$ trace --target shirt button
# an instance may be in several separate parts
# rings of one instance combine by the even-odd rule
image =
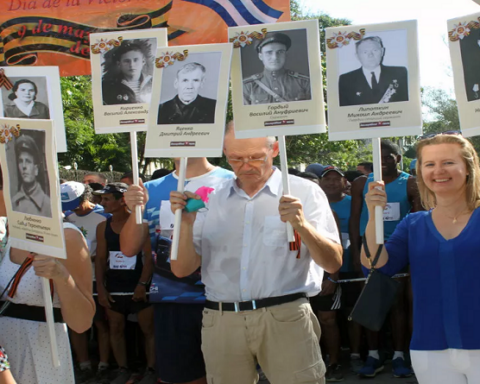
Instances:
[[[246,292],[245,288],[244,290],[243,288],[242,292]]]
[[[281,100],[277,99],[276,98],[276,102],[279,102]]]
[[[276,87],[273,89],[278,90],[278,88]]]

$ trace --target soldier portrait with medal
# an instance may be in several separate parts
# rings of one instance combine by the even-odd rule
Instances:
[[[382,39],[378,36],[371,36],[363,38],[355,43],[355,48],[356,56],[362,67],[340,75],[339,80],[339,96],[340,106],[387,103],[403,101],[408,101],[408,72],[406,67],[400,66],[388,66],[383,64],[386,51]]]
[[[311,100],[311,95],[310,80],[309,76],[289,69],[285,67],[289,50],[292,45],[292,41],[286,32],[275,32],[267,33],[266,38],[257,42],[255,50],[261,63],[263,64],[263,71],[243,79],[243,91],[244,105],[268,104],[273,103],[307,100]]]

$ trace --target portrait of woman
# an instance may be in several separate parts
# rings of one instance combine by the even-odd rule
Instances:
[[[136,39],[134,40],[126,40],[117,48],[110,51],[105,54],[104,70],[102,85],[103,105],[110,105],[148,103],[150,102],[152,87],[152,67],[153,57],[150,48],[156,44],[150,44],[149,40],[156,40],[154,39]]]
[[[15,82],[11,92],[8,96],[8,98],[12,103],[4,105],[4,113],[5,117],[16,118],[45,119],[49,119],[50,115],[48,106],[36,100],[38,93],[38,88],[35,82],[28,79],[22,79]]]

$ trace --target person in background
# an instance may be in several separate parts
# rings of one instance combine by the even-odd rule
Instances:
[[[385,241],[388,241],[396,227],[406,215],[423,209],[421,203],[415,178],[408,174],[399,170],[398,166],[401,161],[400,147],[388,140],[381,140],[381,149],[382,176],[388,196],[388,206],[383,215],[384,219],[384,233]],[[404,354],[408,343],[407,328],[407,318],[408,308],[406,302],[408,278],[397,279],[401,284],[401,289],[396,301],[390,312],[394,353],[392,361],[393,372],[395,377],[408,377],[412,375],[412,370],[406,366]],[[373,179],[373,173],[368,176],[359,177],[352,184],[352,201],[349,228],[352,259],[357,271],[360,272],[360,259],[361,237],[364,233],[369,219],[369,213],[365,201],[365,196],[368,191],[368,185]],[[369,347],[369,355],[363,367],[359,372],[360,377],[373,377],[385,368],[379,354],[379,333],[367,330],[367,339]]]
[[[410,175],[415,176],[416,176],[416,169],[417,159],[413,159],[410,164],[409,169],[409,171]]]
[[[84,175],[83,182],[84,184],[88,184],[97,183],[101,184],[103,187],[107,184],[107,180],[106,176],[102,173],[98,172],[88,172]]]
[[[417,180],[422,202],[427,211],[413,213],[404,218],[384,245],[376,269],[391,277],[410,265],[414,302],[414,317],[413,334],[410,347],[412,363],[419,384],[480,384],[480,329],[476,320],[480,312],[480,285],[478,275],[480,267],[478,229],[480,225],[480,168],[477,154],[470,141],[457,134],[440,134],[433,137],[421,138],[417,146]],[[375,207],[385,208],[389,200],[388,192],[383,181],[369,183],[366,204],[370,214],[365,234],[367,245],[372,255],[376,253],[378,247],[375,243]],[[369,263],[362,248],[361,261],[364,268],[364,273],[368,273]]]
[[[125,172],[121,177],[120,182],[123,183],[127,184],[128,186],[133,184],[133,172],[131,171],[127,171],[129,172]]]
[[[144,210],[144,224],[138,225],[132,216],[121,232],[121,250],[127,255],[132,255],[140,249],[143,240],[149,238],[156,253],[155,264],[155,271],[150,292],[150,301],[154,306],[155,342],[157,377],[162,382],[192,384],[206,384],[206,375],[205,364],[201,348],[202,313],[205,303],[205,290],[201,280],[201,271],[195,271],[188,277],[178,278],[172,273],[170,258],[170,246],[173,235],[175,218],[169,200],[171,191],[177,191],[180,159],[175,158],[175,171],[159,179],[147,182],[144,186],[131,186],[125,195],[125,199],[132,212],[138,197],[143,202],[143,197],[149,195]],[[188,158],[185,185],[186,190],[195,191],[202,186],[214,188],[233,177],[232,172],[211,164],[204,158]]]
[[[317,163],[312,163],[306,167],[305,172],[310,172],[316,175],[320,179],[323,172],[323,169],[326,167],[321,164]]]
[[[126,317],[131,314],[137,315],[139,325],[144,337],[147,365],[144,375],[138,384],[156,384],[154,340],[153,308],[149,302],[147,295],[149,288],[153,271],[152,249],[149,241],[144,241],[142,249],[135,255],[128,257],[121,252],[120,243],[120,232],[131,214],[124,200],[124,194],[129,186],[123,183],[109,183],[104,189],[94,192],[102,196],[102,203],[106,213],[113,215],[98,225],[96,234],[97,240],[97,253],[95,264],[99,304],[106,308],[109,321],[112,350],[119,369],[117,375],[111,384],[124,384],[131,379],[133,373],[130,369],[127,359],[127,352],[125,334]]]
[[[313,182],[318,185],[319,185],[319,177],[315,174],[311,172],[299,172],[296,176],[306,179],[307,179]]]
[[[150,180],[151,181],[164,177],[173,172],[172,170],[166,169],[158,169],[153,172],[153,173]]]
[[[62,210],[65,216],[65,221],[73,224],[82,232],[86,239],[90,254],[92,265],[93,292],[97,293],[96,281],[94,269],[97,245],[96,232],[97,226],[112,215],[106,214],[102,206],[91,203],[92,190],[90,185],[72,181],[62,184],[60,188],[62,205]],[[95,315],[93,320],[97,331],[97,335],[99,350],[99,362],[96,374],[94,373],[88,351],[88,332],[79,334],[71,330],[70,335],[72,346],[77,358],[79,370],[76,373],[76,378],[77,384],[84,383],[95,377],[97,381],[103,381],[110,376],[109,366],[110,352],[110,345],[108,324],[106,320],[106,314],[104,309],[98,302],[97,296],[94,296],[96,307]]]
[[[373,172],[373,163],[371,162],[362,162],[358,164],[356,169],[360,172],[365,175],[367,175]]]

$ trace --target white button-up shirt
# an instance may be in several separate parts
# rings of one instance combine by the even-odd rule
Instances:
[[[211,197],[206,214],[198,215],[194,227],[194,242],[197,253],[202,256],[202,280],[205,285],[207,299],[213,301],[231,302],[253,300],[302,292],[312,297],[320,292],[323,275],[323,269],[314,262],[305,244],[301,245],[300,258],[296,258],[298,251],[290,251],[287,237],[286,224],[281,221],[278,210],[279,200],[282,195],[282,176],[280,170],[276,169],[262,189],[255,196],[250,197],[239,187],[234,179],[225,182]],[[308,180],[289,175],[291,194],[301,200],[306,220],[321,234],[337,243],[340,243],[337,227],[325,194],[317,185]]]

